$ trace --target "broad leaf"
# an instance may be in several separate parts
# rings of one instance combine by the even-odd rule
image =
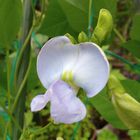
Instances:
[[[52,37],[60,35],[64,35],[65,33],[69,33],[73,35],[75,35],[75,32],[69,24],[68,20],[67,20],[66,16],[57,0],[51,0],[49,4],[48,8],[45,15],[45,18],[40,29],[39,30],[40,33],[48,35],[50,37]]]
[[[136,100],[140,102],[140,83],[136,81],[127,79],[128,80],[124,80],[120,81],[122,85],[126,92],[136,99]]]
[[[86,30],[84,31],[87,31],[88,25],[88,12],[89,0],[58,0],[60,5],[61,5],[61,7],[63,10],[65,14],[69,24],[74,30],[78,32]]]
[[[3,46],[1,47],[6,47],[10,45],[11,45],[12,41],[15,39],[20,26],[22,15],[22,4],[20,0],[0,0],[0,47]]]

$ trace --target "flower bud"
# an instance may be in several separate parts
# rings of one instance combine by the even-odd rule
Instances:
[[[112,102],[119,117],[123,122],[129,129],[140,129],[140,103],[137,101],[132,97],[128,94],[126,93],[122,94],[118,93],[114,93],[112,96]]]
[[[99,45],[108,37],[112,30],[113,26],[113,21],[111,13],[107,10],[105,9],[101,9],[99,13],[99,16],[97,24],[93,33],[91,37],[91,41],[97,43]]]
[[[128,94],[127,94],[125,90],[118,79],[113,75],[111,73],[108,84],[109,94],[110,94],[112,103],[119,117],[126,126],[130,129],[140,129],[140,103],[137,101],[132,97]]]
[[[87,42],[88,41],[88,37],[85,33],[85,31],[84,33],[83,31],[79,33],[78,40],[79,43],[83,42]]]
[[[130,129],[140,129],[140,103],[137,101],[132,97],[128,94],[127,94],[125,90],[118,79],[112,74],[111,73],[108,84],[109,94],[110,94],[112,103],[119,117],[126,126]]]
[[[74,37],[68,33],[66,33],[65,36],[69,38],[72,43],[72,44],[76,44],[77,43]]]

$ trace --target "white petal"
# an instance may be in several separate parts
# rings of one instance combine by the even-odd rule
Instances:
[[[79,54],[79,58],[73,71],[74,75],[74,80],[77,85],[83,88],[87,92],[87,96],[90,97],[94,96],[103,89],[105,85],[107,82],[109,75],[109,64],[105,56],[103,51],[95,44],[94,43],[86,42],[87,43],[83,43],[79,44],[80,48]]]
[[[85,117],[86,113],[86,109],[84,105],[80,100],[81,99],[77,98],[74,92],[70,86],[63,81],[60,80],[55,83],[54,84],[52,88],[51,101],[51,116],[54,120],[55,122],[60,123],[64,123],[68,124],[80,121],[81,120]]]
[[[38,75],[44,87],[48,88],[55,80],[60,79],[63,72],[68,71],[72,71],[74,76],[74,82],[80,87],[81,87],[87,91],[87,96],[90,97],[95,96],[105,85],[108,79],[109,73],[109,65],[107,60],[103,52],[96,44],[92,43],[82,43],[78,45],[75,45],[71,44],[68,38],[63,36],[59,36],[61,37],[57,37],[53,38],[47,42],[41,50],[38,57],[37,65],[37,69]]]
[[[56,79],[60,79],[60,77],[63,71],[65,70],[69,70],[74,65],[77,58],[77,54],[78,48],[72,45],[69,44],[71,44],[69,39],[67,37],[63,36],[61,36],[53,38],[46,43],[41,50],[38,56],[37,65],[37,69],[38,75],[41,81],[44,86],[44,87],[48,88]]]
[[[49,93],[47,93],[43,95],[38,95],[34,97],[31,103],[31,111],[34,112],[42,110],[46,105],[50,99],[50,97]]]

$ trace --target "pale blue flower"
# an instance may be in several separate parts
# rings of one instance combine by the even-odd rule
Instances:
[[[37,72],[40,80],[44,86],[48,91],[43,95],[39,95],[33,98],[31,105],[31,111],[35,112],[40,110],[44,108],[49,101],[51,106],[51,116],[55,122],[60,123],[65,123],[67,124],[80,121],[86,116],[86,109],[84,105],[78,97],[76,96],[80,87],[86,91],[88,97],[93,97],[102,90],[107,82],[109,75],[109,64],[106,57],[105,57],[104,53],[100,48],[100,47],[93,43],[89,42],[82,43],[76,45],[72,44],[68,38],[64,36],[60,36],[51,39],[44,45],[40,52],[38,56],[37,65]]]

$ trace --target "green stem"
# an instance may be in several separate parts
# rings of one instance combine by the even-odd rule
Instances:
[[[91,27],[92,29],[93,16],[93,0],[89,0],[89,9],[88,22],[88,32],[89,38],[91,35],[92,31]]]
[[[31,132],[35,135],[39,135],[41,133],[45,132],[48,127],[54,123],[51,122],[49,123],[45,126],[39,129],[35,130],[34,130]]]
[[[106,54],[118,59],[124,63],[128,65],[133,69],[140,71],[140,65],[134,64],[126,59],[116,54],[115,53],[108,50],[105,50],[105,52]]]
[[[16,87],[17,78],[18,72],[18,71],[22,57],[24,52],[26,48],[27,47],[29,47],[27,45],[29,41],[33,31],[34,27],[34,25],[31,26],[33,27],[31,27],[26,39],[25,40],[24,44],[23,44],[19,53],[19,56],[18,57],[16,66],[15,71],[15,77],[14,82]]]
[[[23,80],[22,83],[21,83],[16,95],[15,100],[12,107],[12,113],[14,111],[20,96],[21,96],[21,94],[26,82],[30,71],[31,63],[31,53],[30,56],[29,65]]]
[[[115,53],[108,50],[105,50],[105,52],[106,54],[116,58],[120,60],[124,63],[130,66],[134,65],[133,64],[127,60],[120,56],[116,54]]]
[[[12,121],[18,129],[21,133],[22,131],[22,129],[19,124],[16,120],[12,115],[10,111],[5,108],[5,106],[0,103],[0,105],[3,109],[10,117]],[[10,123],[10,119],[6,124],[4,134],[3,140],[6,140],[6,138],[8,130]]]
[[[90,27],[91,23],[91,19],[90,21],[91,17],[91,10],[92,0],[89,0],[89,7],[88,20],[88,24]]]
[[[42,134],[42,133],[47,131],[45,130],[52,124],[54,123],[51,122],[49,123],[45,126],[41,128],[37,129],[33,129],[27,128],[24,129],[22,134],[19,140],[22,140],[26,138],[24,138],[27,133],[28,133],[28,137],[32,137],[30,136],[34,137],[34,136]]]
[[[29,0],[24,0],[24,7],[23,22],[22,31],[21,43],[23,44],[20,50],[19,55],[17,62],[15,73],[14,82],[16,89],[16,100],[14,103],[14,109],[12,109],[12,112],[15,117],[19,123],[20,127],[23,128],[24,120],[25,105],[27,92],[26,83],[27,76],[29,72],[29,67],[30,63],[29,61],[31,56],[30,51],[31,51],[30,44],[30,38],[35,25],[34,26],[33,19],[31,4],[31,1]],[[21,133],[13,123],[12,130],[12,139],[15,140],[19,140]]]
[[[75,124],[75,128],[74,128],[72,136],[70,140],[75,140],[75,136],[77,135],[77,131],[79,130],[80,126],[80,122],[78,122]]]
[[[6,56],[7,70],[7,91],[8,103],[8,107],[10,107],[10,95],[11,97],[10,92],[10,65],[9,54],[9,50],[8,46],[6,52]]]
[[[113,28],[113,30],[122,43],[125,43],[126,41],[124,38],[116,28]]]
[[[4,140],[8,139],[6,138],[7,136],[7,132],[9,124],[9,122],[7,122],[5,128],[3,140]]]

